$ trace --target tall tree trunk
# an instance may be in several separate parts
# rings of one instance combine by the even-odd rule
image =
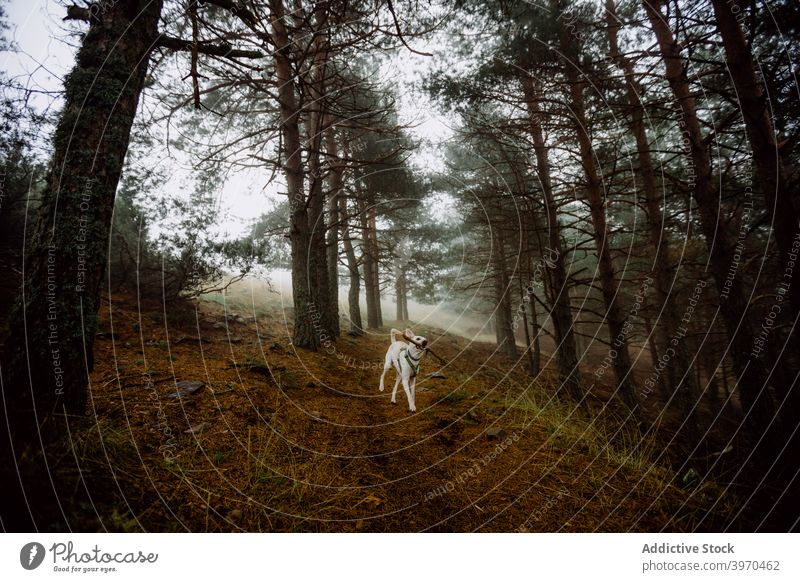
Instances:
[[[34,430],[50,412],[83,413],[87,399],[88,376],[93,367],[93,346],[115,196],[128,147],[131,130],[148,69],[150,53],[156,43],[162,1],[119,0],[92,21],[76,58],[76,65],[65,80],[65,103],[53,139],[53,155],[37,223],[25,257],[23,291],[10,317],[10,335],[3,369],[6,404],[28,411],[34,408],[39,412],[35,422],[26,416],[26,423]]]
[[[378,284],[379,276],[372,231],[375,223],[372,217],[373,207],[365,196],[359,196],[358,201],[362,232],[362,259],[364,266],[364,280],[367,310],[367,327],[376,328],[382,326],[380,310],[380,296]]]
[[[106,263],[114,201],[150,59],[150,53],[156,43],[162,0],[120,0],[109,4],[98,18],[93,18],[76,57],[76,64],[65,80],[64,104],[53,138],[53,154],[33,233],[27,242],[21,294],[9,316],[9,335],[0,372],[2,393],[0,412],[0,480],[4,486],[0,502],[0,522],[5,531],[64,530],[69,524],[56,524],[75,495],[74,481],[67,484],[51,471],[49,442],[69,437],[59,418],[61,413],[84,414],[100,303],[100,289]]]
[[[548,241],[550,257],[546,264],[550,273],[548,282],[552,311],[551,315],[555,332],[557,360],[561,385],[576,402],[583,402],[583,391],[578,361],[565,262],[565,255],[561,242],[561,232],[550,174],[550,164],[541,121],[542,113],[539,104],[541,100],[540,91],[530,74],[522,78],[522,84],[529,115],[529,125],[537,164],[536,169],[542,187],[548,220]]]
[[[405,280],[404,283],[404,289],[403,304],[404,316],[405,320],[410,320],[408,305],[408,290]]]
[[[406,270],[407,264],[407,250],[405,242],[400,242],[395,249],[396,255],[394,259],[394,276],[396,303],[396,321],[408,321],[407,305]]]
[[[529,229],[522,229],[523,247],[525,251],[524,270],[528,287],[524,290],[523,307],[523,313],[526,319],[526,326],[530,324],[530,330],[525,332],[528,347],[531,352],[530,369],[532,376],[537,376],[541,370],[541,352],[540,329],[538,321],[536,288],[543,280],[539,281],[535,280],[534,256],[531,233]],[[539,252],[542,248],[540,232],[540,216],[532,210],[530,214],[530,225],[536,230]],[[530,312],[526,311],[530,307]]]
[[[334,292],[330,286],[330,277],[326,236],[327,232],[325,217],[325,194],[323,188],[323,166],[321,162],[323,138],[326,133],[326,104],[327,61],[330,48],[328,42],[328,11],[323,4],[316,11],[315,35],[312,41],[313,61],[308,76],[308,116],[306,126],[307,159],[309,180],[308,219],[311,230],[308,272],[310,280],[310,292],[315,312],[317,332],[322,340],[335,342],[339,332],[337,316],[334,309]]]
[[[273,38],[275,42],[274,60],[280,111],[280,123],[283,143],[282,162],[286,180],[290,211],[291,274],[294,311],[294,326],[292,342],[294,346],[316,350],[319,346],[319,335],[315,323],[320,317],[314,305],[310,287],[311,277],[308,271],[311,236],[304,186],[304,175],[299,124],[299,106],[294,84],[294,76],[290,57],[292,48],[284,21],[285,13],[283,0],[269,0],[272,17]]]
[[[526,295],[522,282],[522,277],[518,277],[518,283],[521,303],[519,308],[521,312],[526,350],[530,374],[534,376],[538,373],[534,357],[532,346],[532,338],[529,323],[526,303],[530,300],[530,296]]]
[[[349,316],[349,333],[352,335],[363,335],[364,332],[360,307],[360,277],[358,261],[356,255],[349,226],[348,213],[345,196],[340,196],[339,207],[342,242],[346,258],[349,277],[348,302]]]
[[[718,28],[723,41],[728,71],[733,82],[753,155],[753,159],[765,200],[770,222],[774,229],[781,260],[779,271],[781,276],[790,258],[800,225],[800,194],[780,153],[765,97],[757,77],[751,49],[731,8],[738,5],[726,0],[712,0]],[[789,286],[788,294],[796,317],[800,312],[800,282]]]
[[[335,341],[338,334],[338,327],[331,312],[332,302],[329,277],[328,254],[326,237],[327,229],[325,218],[325,198],[319,149],[321,144],[321,118],[313,112],[309,117],[308,142],[312,145],[307,157],[309,178],[308,221],[310,229],[310,244],[307,271],[316,332],[323,341]]]
[[[621,24],[617,16],[614,0],[606,0],[607,27],[611,57],[624,74],[627,102],[630,113],[628,117],[629,128],[635,139],[639,168],[647,213],[647,222],[651,242],[654,248],[653,266],[655,289],[661,312],[658,318],[658,340],[649,332],[651,352],[654,357],[654,363],[658,361],[657,343],[667,349],[677,334],[677,327],[680,317],[672,290],[674,278],[674,272],[671,266],[670,241],[664,223],[656,177],[644,121],[645,111],[641,98],[642,88],[637,80],[633,64],[621,53],[618,42],[618,34]],[[684,341],[674,346],[675,356],[672,360],[676,364],[667,366],[659,380],[662,393],[669,399],[667,392],[680,389],[690,395],[698,393],[690,366],[690,357]]]
[[[506,249],[501,225],[497,225],[491,228],[495,236],[494,252],[492,254],[492,260],[494,268],[495,298],[495,318],[497,329],[497,338],[499,347],[503,353],[516,360],[518,356],[512,316],[510,279],[507,269],[505,253]]]
[[[794,435],[800,404],[800,388],[793,382],[800,369],[800,280],[786,267],[797,258],[797,245],[800,238],[800,198],[797,175],[790,172],[787,163],[781,156],[763,90],[758,80],[751,50],[729,2],[712,0],[718,28],[722,38],[729,73],[733,81],[745,125],[770,222],[773,226],[780,259],[777,271],[781,278],[779,284],[788,286],[787,294],[792,307],[794,327],[781,353],[769,362],[778,362],[772,368],[781,374],[781,398],[787,399],[781,411],[781,419],[786,437],[795,441],[791,448],[795,451],[800,448],[800,435]]]
[[[593,234],[597,253],[599,282],[606,310],[605,317],[610,337],[610,351],[621,401],[630,409],[634,409],[636,402],[631,374],[631,365],[625,321],[626,317],[620,304],[615,271],[610,250],[610,235],[607,224],[602,180],[595,164],[594,151],[589,134],[589,125],[585,111],[584,82],[580,80],[574,59],[570,62],[566,62],[566,75],[569,86],[572,115],[575,123],[574,129],[577,135],[582,165],[586,179],[585,189],[590,210]],[[574,54],[567,33],[562,25],[560,33],[562,51],[566,54]]]
[[[644,8],[656,36],[665,65],[667,79],[682,116],[681,125],[689,141],[690,157],[695,180],[692,193],[697,204],[702,232],[708,246],[711,271],[720,297],[719,308],[729,336],[729,347],[751,437],[758,439],[770,424],[775,412],[770,395],[770,388],[767,383],[768,375],[762,361],[751,356],[755,336],[748,315],[748,305],[734,259],[734,238],[722,215],[720,193],[714,183],[709,153],[704,141],[692,93],[686,74],[680,48],[660,11],[661,0],[643,0]]]
[[[332,330],[336,337],[340,333],[339,294],[339,237],[341,217],[346,213],[340,213],[340,200],[343,196],[343,168],[339,157],[338,146],[335,135],[335,131],[332,127],[326,133],[326,146],[327,154],[330,160],[329,179],[330,188],[328,206],[329,221],[327,235],[327,258],[329,297],[330,303],[328,309],[330,313]]]
[[[321,166],[319,162],[319,153],[313,154],[308,155],[308,167],[310,179],[308,209],[308,221],[310,228],[310,244],[307,269],[315,329],[321,341],[330,341],[335,342],[338,335],[338,328],[332,312],[332,300],[329,276],[328,253],[326,237],[327,228],[325,218],[325,195],[322,187]]]
[[[373,296],[373,303],[375,315],[375,327],[380,327],[383,325],[380,287],[380,259],[377,235],[377,226],[376,222],[377,206],[371,197],[368,212],[368,233],[369,255],[372,266],[371,274],[372,278],[371,292]]]
[[[404,281],[405,275],[401,268],[396,268],[395,281],[396,309],[396,320],[401,322],[407,320],[404,309],[404,298],[405,294]]]
[[[527,228],[520,229],[521,245],[520,270],[517,278],[520,301],[519,311],[522,317],[524,336],[526,349],[525,353],[527,357],[530,375],[534,376],[538,373],[533,351],[533,339],[529,322],[528,311],[527,304],[532,300],[533,289],[532,272],[530,268],[532,259],[529,233]],[[524,281],[529,282],[530,288],[525,287]]]
[[[530,321],[532,337],[533,337],[532,344],[533,361],[532,374],[535,376],[539,374],[541,370],[541,352],[540,327],[538,323],[538,317],[536,305],[536,299],[535,294],[532,294],[529,304],[530,308],[530,313],[529,317]]]

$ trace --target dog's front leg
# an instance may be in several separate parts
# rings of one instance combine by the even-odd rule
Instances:
[[[412,412],[416,412],[416,409],[413,395],[410,386],[409,378],[405,374],[402,379],[403,387],[408,399],[409,409]]]

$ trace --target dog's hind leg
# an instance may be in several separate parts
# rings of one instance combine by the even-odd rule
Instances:
[[[385,376],[388,371],[392,365],[392,359],[389,353],[387,353],[385,362],[382,374],[380,380],[379,391],[383,392],[385,388],[384,382]]]

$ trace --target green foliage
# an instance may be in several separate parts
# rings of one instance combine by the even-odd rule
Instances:
[[[149,193],[161,186],[166,177],[161,172],[154,172],[129,160],[128,169],[116,198],[109,261],[115,289],[125,289],[145,295],[173,300],[183,297],[194,297],[221,287],[230,276],[243,277],[257,263],[261,262],[262,248],[253,244],[253,239],[220,240],[214,231],[217,220],[217,206],[213,196],[196,191],[187,199],[176,197],[145,208],[141,201],[148,199]],[[201,180],[199,187],[212,185]]]
[[[37,137],[45,123],[43,117],[25,105],[26,93],[15,81],[0,72],[0,320],[6,321],[7,310],[16,296],[21,282],[21,263],[23,254],[26,220],[31,227],[32,221],[27,217],[34,216],[39,206],[45,168],[35,149]],[[0,6],[0,51],[9,51],[13,48],[5,37],[7,26],[4,9]]]
[[[261,259],[261,264],[269,268],[284,268],[290,263],[290,248],[288,235],[289,215],[289,200],[281,200],[273,209],[263,215],[252,228],[251,233],[253,244],[262,250]]]

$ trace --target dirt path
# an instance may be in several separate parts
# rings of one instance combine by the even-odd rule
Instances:
[[[393,374],[384,393],[376,390],[389,333],[357,338],[342,336],[334,350],[294,354],[282,331],[280,314],[262,314],[258,319],[231,316],[214,304],[203,304],[198,314],[171,315],[167,326],[157,313],[120,300],[104,318],[104,328],[115,332],[99,339],[92,393],[103,456],[93,452],[97,444],[87,440],[86,447],[99,483],[112,472],[125,499],[113,498],[117,517],[102,519],[100,528],[157,530],[232,531],[606,531],[690,529],[704,507],[713,502],[714,489],[687,491],[671,484],[669,472],[598,443],[598,429],[547,394],[546,383],[525,386],[524,373],[503,377],[512,364],[494,356],[491,347],[445,336],[437,340],[436,350],[451,357],[462,353],[444,379],[423,379],[418,383],[417,414],[409,414],[401,387],[397,406],[389,403]],[[170,398],[180,380],[202,380],[202,390],[181,398]],[[425,361],[421,374],[437,371],[433,361]]]

